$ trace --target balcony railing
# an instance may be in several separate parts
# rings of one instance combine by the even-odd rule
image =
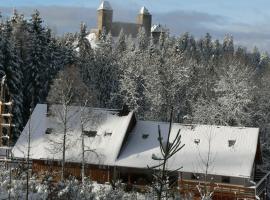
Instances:
[[[256,194],[258,197],[266,194],[267,190],[267,186],[268,188],[270,184],[270,172],[266,174],[256,185]]]
[[[179,181],[180,191],[183,194],[188,194],[192,193],[196,196],[199,196],[198,186],[200,183],[200,187],[210,192],[213,192],[213,198],[216,199],[256,199],[256,191],[255,187],[246,187],[237,185],[218,183],[208,183],[210,182],[204,183],[203,181],[199,182],[200,181],[184,180]]]

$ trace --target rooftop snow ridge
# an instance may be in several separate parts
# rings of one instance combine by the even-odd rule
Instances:
[[[112,10],[112,8],[109,2],[107,1],[103,1],[100,5],[98,9],[99,10]]]
[[[156,24],[151,27],[151,32],[165,32],[165,29],[161,26],[163,25],[158,24]]]
[[[150,14],[150,13],[146,7],[144,5],[140,10],[140,14]]]

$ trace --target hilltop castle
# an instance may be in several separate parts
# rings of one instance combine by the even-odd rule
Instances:
[[[124,22],[113,22],[113,10],[109,2],[107,1],[103,1],[100,5],[97,10],[97,28],[90,31],[97,34],[95,35],[99,35],[104,28],[106,32],[107,33],[111,33],[113,37],[117,37],[120,33],[122,29],[125,35],[130,35],[135,38],[141,28],[144,28],[145,31],[148,36],[152,35],[151,34],[151,32],[154,37],[159,37],[160,33],[164,31],[166,29],[163,29],[160,25],[156,25],[152,26],[152,16],[148,10],[147,8],[143,7],[140,9],[138,16],[137,14],[137,19],[136,23]]]

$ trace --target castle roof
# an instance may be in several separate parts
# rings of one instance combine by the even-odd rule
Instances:
[[[100,5],[98,9],[99,10],[112,10],[112,8],[109,2],[107,1],[103,1]]]
[[[156,24],[151,27],[151,32],[166,32],[165,28],[161,25],[160,24]]]
[[[144,14],[149,15],[150,13],[147,8],[143,6],[140,10],[140,14]]]

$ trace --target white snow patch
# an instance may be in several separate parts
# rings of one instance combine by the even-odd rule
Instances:
[[[160,24],[156,24],[151,27],[151,32],[165,32],[166,31]]]
[[[109,2],[107,1],[103,1],[100,5],[98,9],[99,10],[112,10],[112,8]]]
[[[169,160],[168,169],[173,170],[177,169],[182,166],[181,171],[195,173],[205,173],[205,167],[203,164],[207,159],[208,151],[210,154],[210,161],[209,174],[237,177],[245,177],[249,178],[251,175],[256,152],[259,132],[259,128],[248,128],[221,126],[199,125],[183,125],[174,123],[172,127],[172,132],[170,142],[174,139],[179,129],[181,130],[181,142],[186,145]],[[122,166],[138,168],[144,168],[158,164],[152,157],[153,154],[160,157],[160,149],[158,139],[158,123],[160,126],[164,142],[167,138],[168,128],[168,123],[145,121],[137,121],[137,123],[130,135],[117,162],[117,166]],[[229,147],[229,140],[235,140],[235,144],[233,146]],[[148,135],[146,139],[143,135]],[[208,149],[210,143],[210,153]]]
[[[86,38],[89,42],[91,46],[92,49],[94,49],[98,48],[98,39],[96,35],[96,33],[91,33],[87,35]]]
[[[140,14],[145,14],[149,15],[150,13],[147,8],[143,6],[140,10]]]
[[[84,113],[86,113],[88,120],[84,125],[84,131],[97,131],[96,136],[94,137],[84,136],[85,140],[85,149],[88,150],[85,154],[86,163],[109,165],[113,165],[118,155],[130,121],[133,114],[131,111],[127,116],[118,116],[115,111],[110,111],[102,109],[97,109],[87,108]],[[52,160],[62,160],[62,155],[63,129],[63,125],[59,120],[61,113],[62,106],[58,105],[53,105],[50,109],[59,111],[59,114],[47,117],[46,115],[47,109],[47,105],[42,104],[38,104],[33,113],[31,119],[31,144],[30,157],[31,159]],[[79,107],[71,106],[68,111],[68,124],[66,156],[66,162],[81,162],[82,158],[81,136],[80,115],[81,112]],[[21,135],[14,147],[13,150],[14,157],[19,158],[25,158],[27,151],[27,140],[29,125],[29,120]],[[47,127],[53,130],[51,134],[46,134]],[[94,154],[91,150],[95,152]]]

